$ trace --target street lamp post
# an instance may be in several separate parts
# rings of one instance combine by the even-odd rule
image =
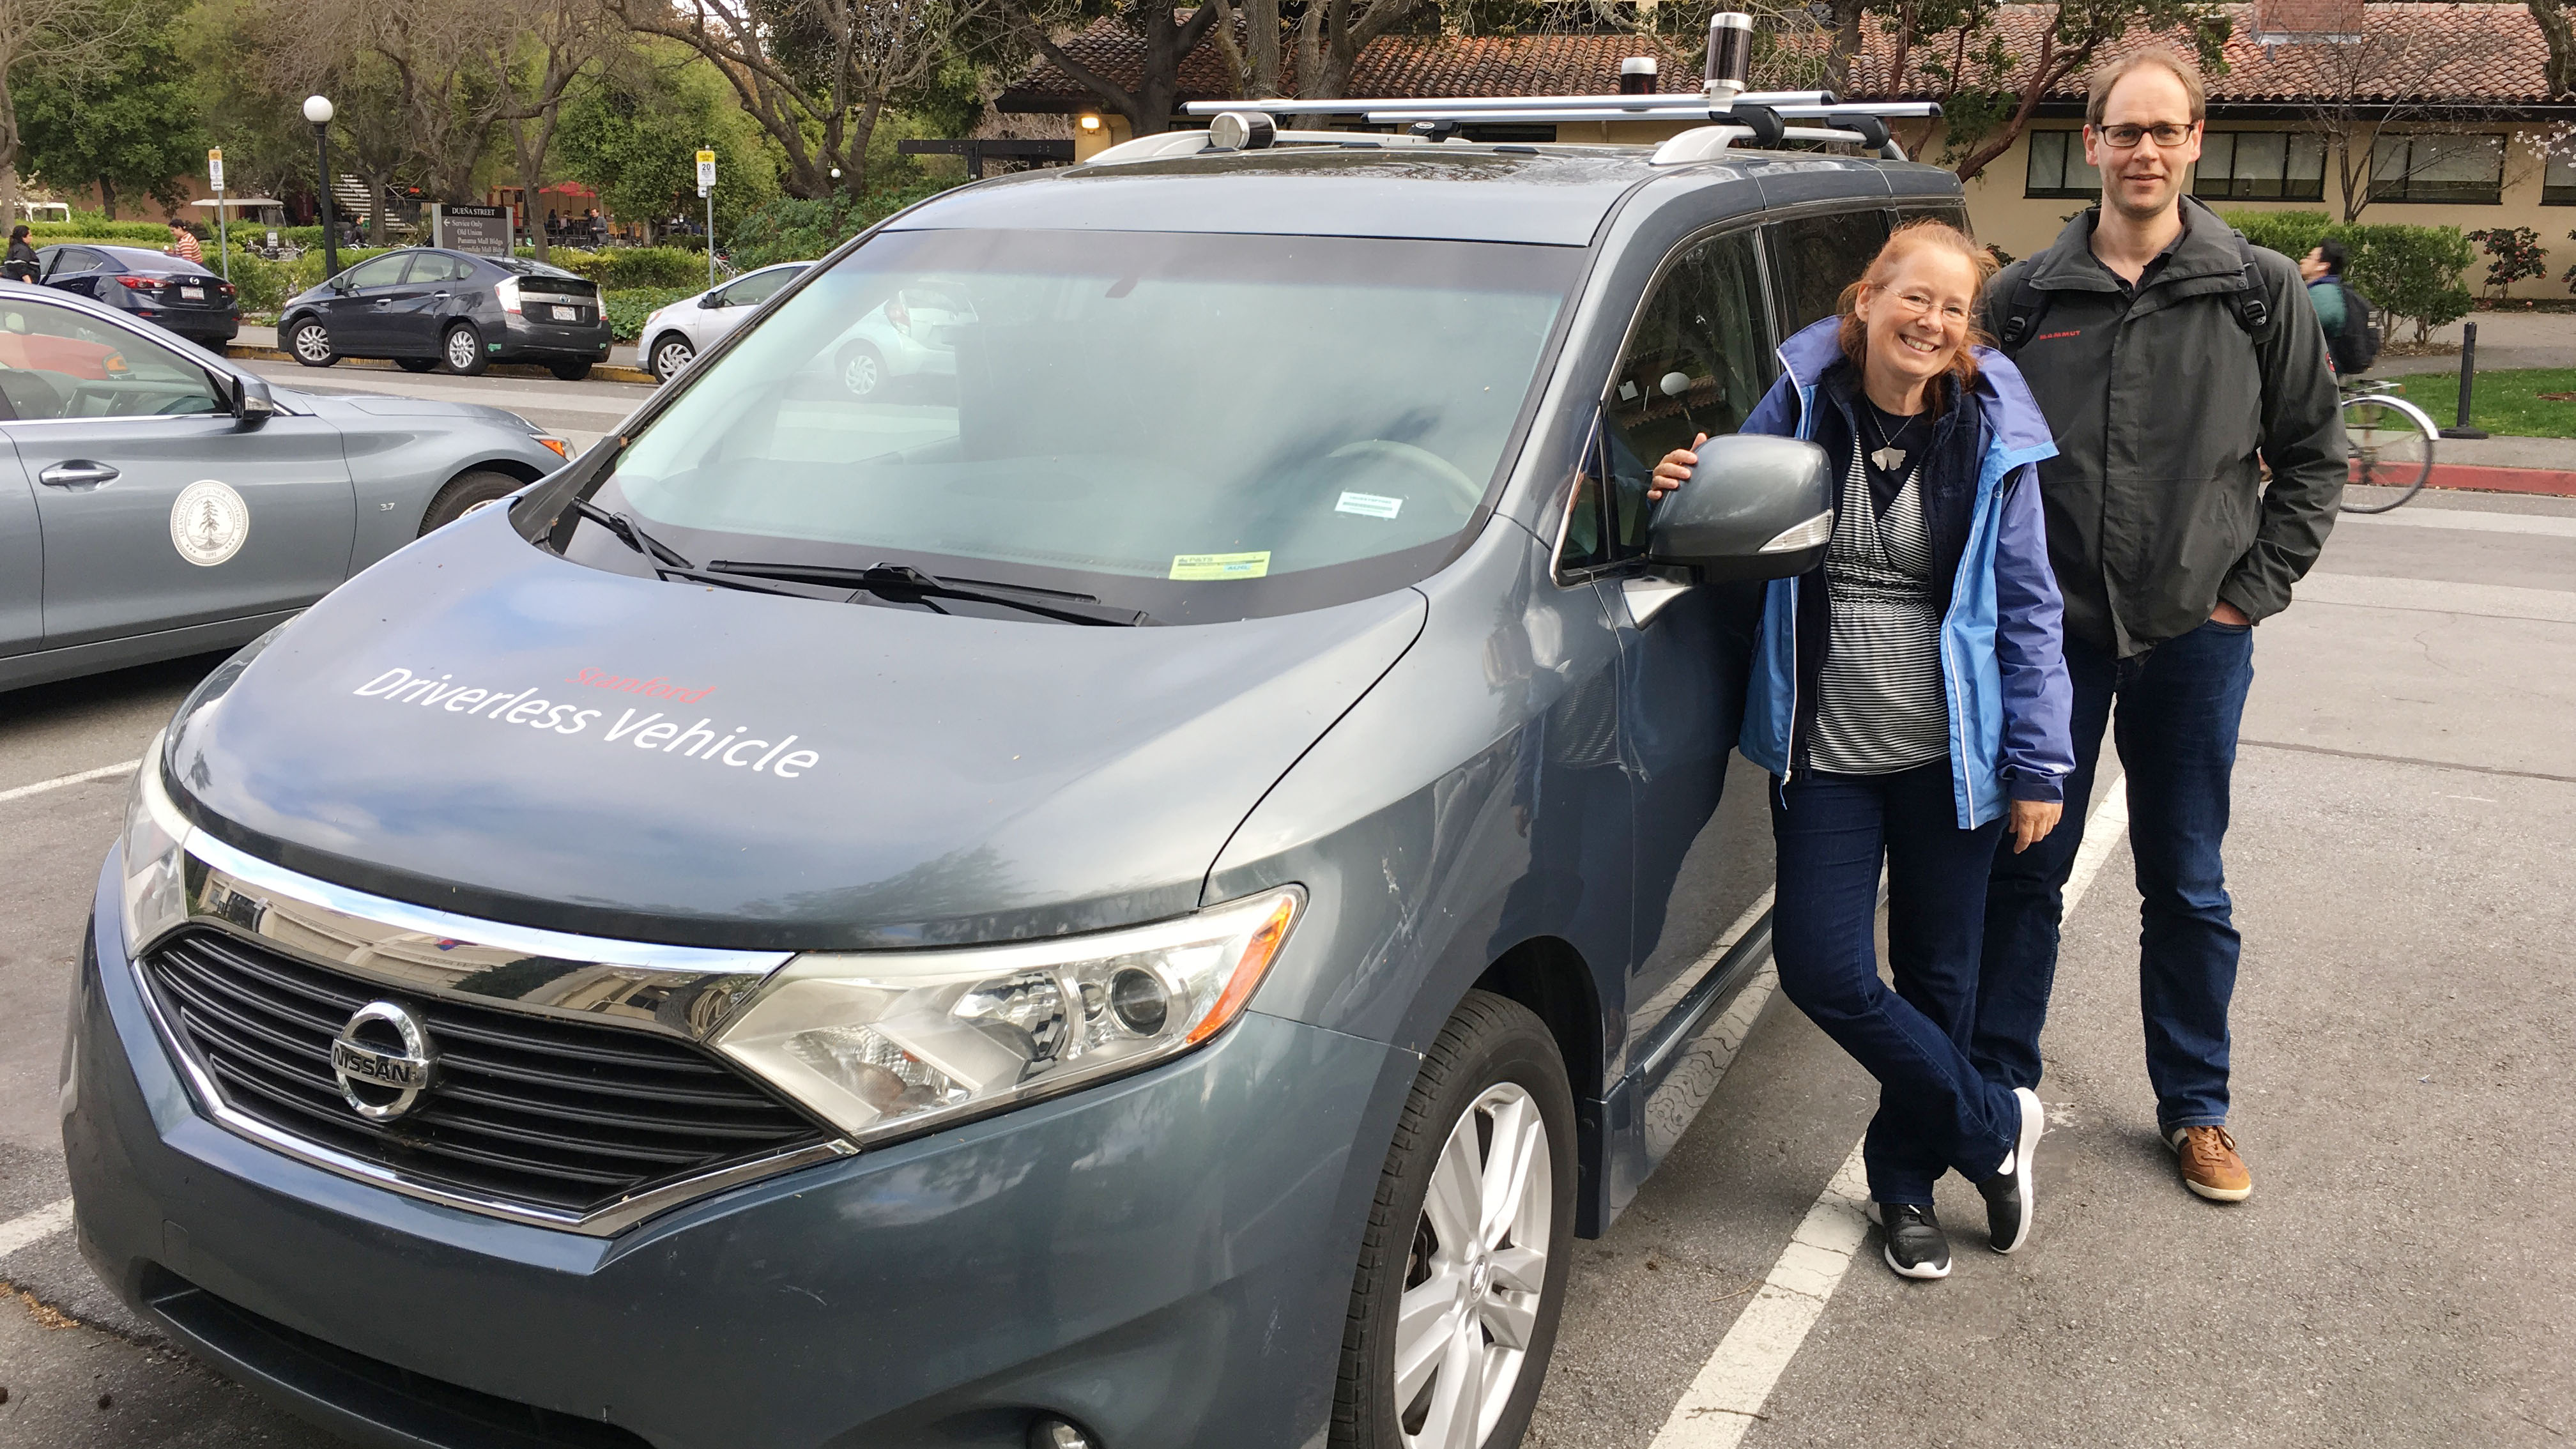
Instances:
[[[327,135],[327,127],[334,113],[332,104],[327,97],[318,94],[309,97],[303,104],[303,114],[315,129],[318,148],[321,215],[325,255],[325,281],[338,274],[335,220]]]

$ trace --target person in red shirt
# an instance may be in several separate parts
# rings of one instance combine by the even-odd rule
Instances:
[[[169,223],[173,241],[164,251],[194,263],[202,264],[203,256],[201,245],[195,235],[179,222],[174,220]]]

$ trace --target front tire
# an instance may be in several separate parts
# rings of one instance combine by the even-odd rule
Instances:
[[[425,535],[472,512],[492,505],[524,486],[520,479],[491,470],[469,470],[453,479],[442,488],[425,511],[420,533]]]
[[[462,376],[476,376],[485,372],[489,364],[484,345],[473,328],[460,324],[449,329],[443,336],[440,359],[450,373]]]
[[[1562,1310],[1574,1219],[1576,1152],[1572,1094],[1561,1055],[1545,1024],[1519,1004],[1482,991],[1469,993],[1432,1044],[1405,1105],[1369,1216],[1346,1324],[1331,1432],[1334,1449],[1506,1449],[1520,1443],[1534,1410]]]
[[[665,335],[656,342],[649,353],[649,368],[659,383],[667,383],[694,360],[694,349],[687,339],[675,333]]]
[[[307,317],[291,323],[287,331],[288,349],[298,363],[309,367],[322,368],[332,366],[339,358],[331,342],[326,328],[316,319]]]
[[[889,380],[884,360],[877,348],[867,342],[854,342],[842,350],[837,361],[842,382],[846,390],[855,396],[864,398],[880,394]]]

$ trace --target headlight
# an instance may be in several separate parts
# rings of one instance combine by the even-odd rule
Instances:
[[[122,919],[128,956],[187,917],[182,846],[192,828],[169,799],[160,779],[164,734],[156,734],[144,753],[132,788],[122,842]]]
[[[711,1044],[862,1141],[919,1130],[932,1122],[985,1113],[1135,1070],[1182,1053],[1215,1035],[1241,1012],[1297,921],[1304,893],[1292,887],[1151,926],[1040,943],[921,952],[807,954],[782,967]]]

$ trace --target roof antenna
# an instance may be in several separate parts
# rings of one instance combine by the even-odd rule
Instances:
[[[1706,55],[1705,90],[1712,107],[1731,104],[1734,98],[1747,90],[1749,82],[1753,19],[1745,12],[1721,11],[1710,15]]]

